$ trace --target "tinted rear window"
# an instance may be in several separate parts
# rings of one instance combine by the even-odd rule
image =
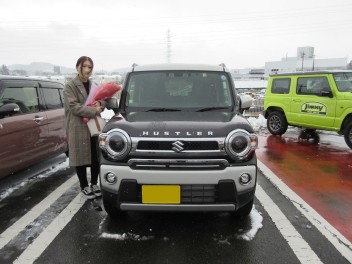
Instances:
[[[43,94],[45,99],[46,106],[48,110],[63,108],[63,99],[61,96],[60,90],[62,90],[63,89],[48,88],[42,87]]]
[[[284,79],[274,79],[272,83],[272,87],[271,92],[275,94],[288,94],[290,89],[290,78],[286,78]]]

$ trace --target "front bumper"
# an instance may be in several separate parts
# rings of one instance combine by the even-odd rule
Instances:
[[[101,177],[101,186],[103,193],[103,198],[115,206],[120,210],[133,211],[235,211],[252,200],[254,195],[257,178],[256,169],[256,165],[232,167],[227,167],[222,170],[152,170],[148,169],[144,170],[136,170],[132,169],[128,166],[115,166],[102,164],[100,173]],[[175,185],[180,186],[180,194],[181,196],[179,204],[165,204],[161,203],[153,204],[143,203],[141,187],[145,185]],[[105,174],[113,172],[117,177],[117,181],[113,184],[108,183],[105,179]],[[248,184],[244,185],[240,183],[240,176],[244,173],[251,175],[251,180]]]

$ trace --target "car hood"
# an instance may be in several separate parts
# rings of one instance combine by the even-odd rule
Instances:
[[[235,129],[242,129],[254,134],[252,126],[249,123],[243,116],[229,112],[146,112],[134,112],[132,113],[122,114],[112,117],[108,123],[104,127],[103,132],[107,132],[112,129],[118,128],[124,130],[132,137],[168,137],[172,138],[203,137],[224,137],[231,131]]]

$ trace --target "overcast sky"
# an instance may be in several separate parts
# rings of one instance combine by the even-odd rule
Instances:
[[[1,0],[0,33],[0,65],[21,64],[28,64],[32,62],[47,62],[66,67],[74,67],[79,56],[86,55],[91,56],[95,63],[95,70],[111,70],[130,66],[134,63],[140,64],[168,62],[168,29],[170,33],[170,62],[219,64],[223,62],[230,68],[262,67],[266,61],[275,61],[287,56],[296,56],[297,47],[311,46],[315,48],[316,58],[345,58],[352,59],[352,0],[346,0],[211,0],[63,0],[59,1],[43,0]]]

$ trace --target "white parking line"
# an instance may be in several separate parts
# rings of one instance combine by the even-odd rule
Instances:
[[[258,168],[262,171],[264,175],[280,192],[284,194],[305,217],[321,232],[348,261],[352,263],[352,243],[348,240],[332,226],[321,216],[300,197],[293,191],[280,179],[266,166],[258,160]]]
[[[289,221],[279,208],[264,191],[261,186],[257,185],[256,196],[260,202],[263,206],[265,210],[269,215],[274,223],[289,245],[301,263],[322,263],[319,258]]]
[[[7,244],[16,236],[25,229],[25,227],[35,220],[38,217],[48,208],[65,192],[69,189],[72,185],[77,183],[77,176],[74,175],[60,186],[43,200],[31,209],[31,210],[18,220],[11,226],[4,231],[0,236],[0,249],[4,247]]]
[[[16,264],[26,264],[33,263],[42,253],[50,244],[55,238],[71,220],[72,218],[78,211],[83,205],[86,201],[86,198],[80,192],[71,202],[51,223],[26,249],[13,263]]]

